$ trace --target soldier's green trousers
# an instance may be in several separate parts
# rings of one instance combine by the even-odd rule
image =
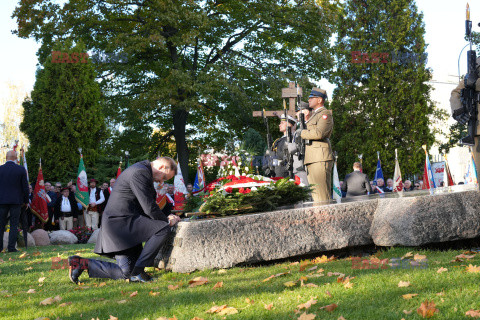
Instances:
[[[313,185],[312,192],[312,196],[314,203],[314,205],[319,204],[325,204],[330,202],[332,197],[332,173],[334,161],[322,161],[318,162],[307,164],[308,181],[310,185]]]

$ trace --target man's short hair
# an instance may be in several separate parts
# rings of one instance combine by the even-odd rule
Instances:
[[[359,162],[355,162],[353,165],[354,171],[355,169],[357,170],[361,170],[362,168],[362,164]]]
[[[177,165],[175,161],[172,158],[168,157],[159,157],[155,160],[160,160],[160,161],[168,163],[170,169],[174,171],[175,175],[177,175]]]

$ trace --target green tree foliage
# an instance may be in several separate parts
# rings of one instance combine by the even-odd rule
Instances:
[[[105,131],[105,126],[100,104],[100,91],[99,84],[95,81],[96,73],[91,63],[52,63],[52,56],[44,60],[43,64],[37,71],[35,84],[30,99],[24,101],[24,119],[19,128],[29,137],[30,145],[27,154],[27,161],[29,165],[29,173],[32,178],[37,177],[39,157],[41,158],[44,178],[48,180],[68,181],[76,176],[79,160],[78,147],[83,149],[84,160],[87,167],[92,166],[98,155],[99,146]],[[70,43],[62,44],[58,43],[52,49],[71,54],[84,52],[84,47],[80,45],[72,47]]]
[[[363,154],[364,170],[372,179],[375,171],[378,150],[382,161],[383,172],[386,177],[392,177],[394,172],[395,149],[397,148],[402,174],[413,174],[422,170],[424,155],[421,145],[426,144],[430,147],[434,141],[434,130],[431,125],[446,115],[439,111],[429,98],[430,86],[426,83],[431,77],[430,71],[426,68],[423,15],[419,13],[413,0],[394,0],[390,1],[374,0],[349,0],[345,2],[344,15],[339,21],[339,31],[336,52],[338,63],[336,72],[332,74],[331,81],[337,85],[331,105],[333,112],[335,124],[332,140],[334,148],[338,153],[338,163],[340,176],[350,172],[353,162],[358,161],[357,155]],[[368,54],[362,56],[353,52]],[[384,53],[389,55],[378,55]]]
[[[38,54],[42,62],[46,59],[56,38],[68,38],[84,42],[88,50],[113,53],[115,57],[121,57],[120,62],[96,63],[106,100],[105,111],[108,126],[114,132],[143,132],[134,139],[128,139],[130,135],[120,134],[107,142],[110,150],[122,148],[132,150],[133,157],[146,151],[140,146],[149,146],[152,156],[162,149],[158,141],[168,143],[171,136],[175,137],[176,149],[183,173],[188,172],[189,147],[223,149],[231,150],[246,130],[251,127],[263,133],[262,121],[252,118],[252,111],[261,109],[274,110],[281,108],[280,89],[300,75],[319,80],[334,63],[330,50],[330,36],[334,33],[338,2],[306,0],[302,1],[268,0],[185,0],[181,1],[161,0],[146,1],[104,0],[71,0],[62,6],[53,0],[21,0],[13,15],[17,20],[18,28],[16,32],[21,38],[33,37],[42,44]],[[151,135],[153,127],[159,127],[167,138]],[[124,145],[128,140],[137,147]]]

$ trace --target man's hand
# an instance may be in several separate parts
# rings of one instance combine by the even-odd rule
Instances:
[[[168,216],[169,224],[170,226],[174,226],[175,225],[180,221],[181,221],[180,217],[176,216],[178,215],[171,214]]]
[[[91,208],[92,207],[96,207],[96,203],[90,203]]]
[[[77,218],[73,218],[74,223],[76,220],[77,222]]]

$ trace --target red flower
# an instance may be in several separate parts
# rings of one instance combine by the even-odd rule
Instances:
[[[242,187],[243,188],[239,188],[239,192],[243,194],[245,193],[245,189]]]
[[[251,192],[251,189],[250,188],[246,188],[245,191],[246,194]]]
[[[232,193],[233,189],[234,188],[228,187],[224,189],[226,190],[225,191],[228,193]]]
[[[301,181],[299,176],[295,175],[295,183],[296,185],[300,185]]]

